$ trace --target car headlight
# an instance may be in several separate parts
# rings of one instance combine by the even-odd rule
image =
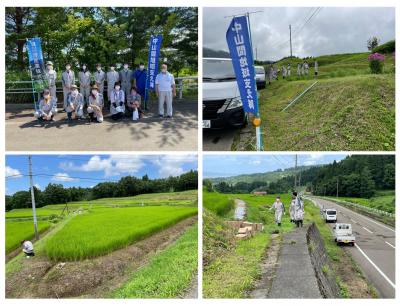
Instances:
[[[240,107],[244,106],[243,105],[240,97],[234,97],[236,98],[232,98],[229,103],[227,109],[228,110]]]

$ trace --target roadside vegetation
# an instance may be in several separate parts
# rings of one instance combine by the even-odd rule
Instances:
[[[198,247],[197,243],[198,233],[198,228],[196,224],[187,230],[177,241],[166,249],[155,255],[146,266],[140,269],[131,276],[130,280],[119,289],[113,293],[112,297],[117,298],[171,298],[182,297],[181,293],[186,291],[196,275],[198,260]]]

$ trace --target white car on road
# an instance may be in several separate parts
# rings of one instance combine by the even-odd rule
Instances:
[[[265,69],[263,66],[254,66],[255,70],[255,75],[256,79],[257,89],[264,88],[265,88],[266,84]]]
[[[343,243],[344,244],[349,244],[353,246],[354,246],[355,242],[355,236],[353,235],[352,228],[351,224],[343,223],[337,223],[333,229],[334,233],[334,237],[335,241],[338,245]]]
[[[337,210],[335,209],[330,208],[328,209],[324,209],[324,214],[323,212],[324,219],[326,223],[331,222],[337,223]]]

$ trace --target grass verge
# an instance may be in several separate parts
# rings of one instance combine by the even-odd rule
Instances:
[[[113,293],[113,298],[172,298],[180,296],[188,287],[196,273],[198,260],[198,247],[197,243],[198,231],[198,226],[194,225],[187,230],[175,243],[153,257],[149,263],[137,272],[133,274],[131,278],[124,286]]]

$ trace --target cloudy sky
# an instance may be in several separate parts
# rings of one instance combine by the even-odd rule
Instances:
[[[228,51],[225,36],[231,18],[223,18],[226,16],[240,14],[247,11],[261,11],[263,12],[250,15],[251,21],[253,47],[257,49],[258,60],[277,60],[290,55],[289,40],[289,24],[292,24],[292,38],[293,54],[300,57],[324,55],[342,53],[367,52],[366,41],[373,36],[377,36],[382,43],[395,38],[395,10],[391,8],[356,8],[346,7],[340,8],[326,7],[322,8],[302,7],[248,8],[232,7],[230,8],[204,8],[203,15],[203,46],[213,49]],[[310,17],[312,18],[306,23]]]
[[[179,175],[190,170],[197,170],[197,156],[193,155],[80,155],[66,155],[62,156],[52,155],[32,155],[32,171],[34,175],[34,183],[38,188],[42,190],[50,183],[55,183],[62,184],[66,187],[77,186],[90,187],[104,181],[115,181],[124,176],[130,175],[140,177],[146,174],[151,178],[160,178]],[[29,186],[28,169],[28,157],[25,155],[7,155],[5,172],[6,180],[6,194],[12,194],[20,190],[28,190]]]
[[[243,174],[247,174],[273,171],[279,169],[284,169],[294,167],[295,161],[295,154],[281,155],[259,155],[255,154],[247,155],[231,155],[204,155],[203,160],[203,177],[207,178],[218,177],[225,177]],[[298,154],[298,165],[306,166],[326,164],[333,162],[334,160],[339,161],[345,158],[348,155],[338,154]]]

